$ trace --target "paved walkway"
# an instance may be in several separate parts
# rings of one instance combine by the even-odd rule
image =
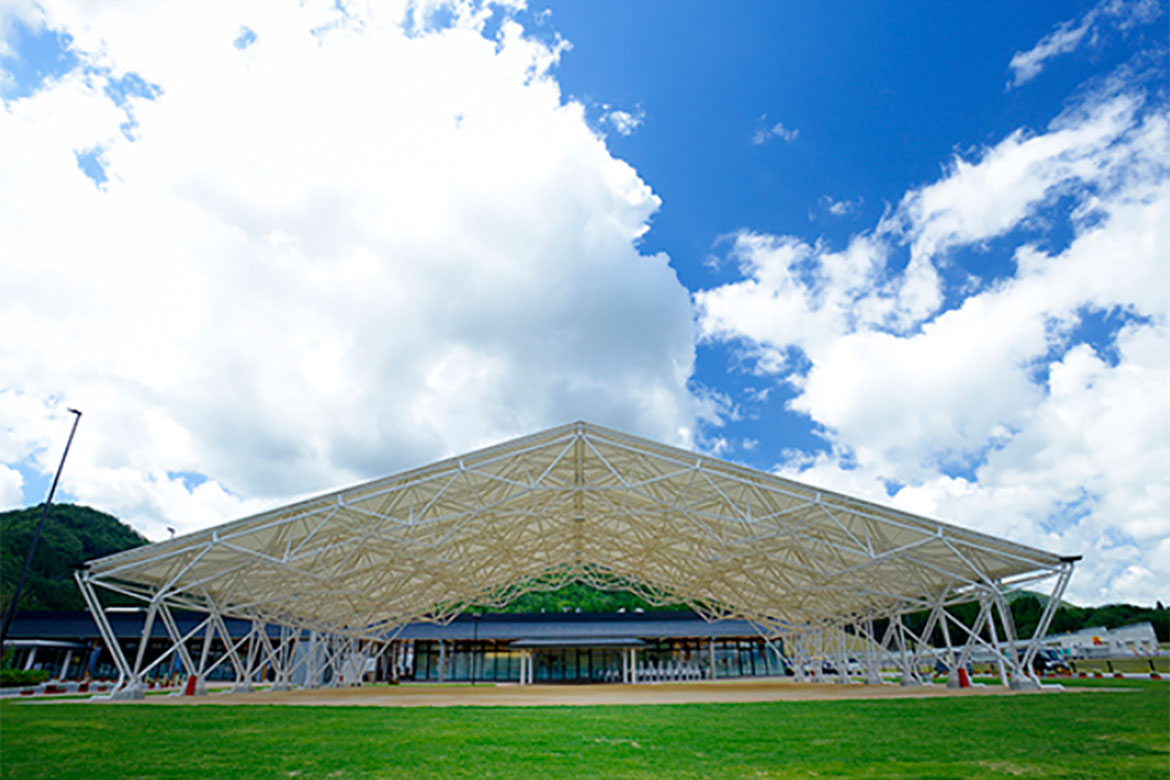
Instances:
[[[788,680],[739,680],[676,683],[573,685],[532,685],[500,684],[496,685],[438,684],[371,685],[349,688],[327,688],[274,693],[263,690],[247,694],[216,693],[201,697],[164,695],[148,696],[142,703],[164,705],[276,705],[323,706],[566,706],[632,704],[664,704],[698,702],[751,702],[959,696],[963,697],[1018,694],[999,685],[955,690],[939,685],[904,688],[898,685],[824,684],[799,683]]]

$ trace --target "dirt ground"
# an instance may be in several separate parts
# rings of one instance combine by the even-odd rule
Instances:
[[[748,702],[1003,695],[1020,693],[999,685],[950,690],[943,685],[904,687],[894,684],[881,685],[800,683],[788,680],[740,680],[675,683],[520,686],[516,684],[476,685],[405,684],[272,692],[262,690],[251,693],[211,692],[208,696],[188,697],[173,695],[148,696],[142,703],[165,705],[252,705],[430,707],[463,706],[566,706],[632,704],[662,704],[704,702]]]

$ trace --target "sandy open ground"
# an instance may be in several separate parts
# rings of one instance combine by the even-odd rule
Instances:
[[[950,690],[943,685],[907,687],[892,684],[877,686],[854,684],[815,684],[773,679],[675,683],[572,685],[442,685],[436,684],[370,685],[361,687],[300,690],[273,693],[265,690],[249,693],[211,692],[208,696],[188,697],[173,695],[148,696],[142,703],[165,705],[206,705],[376,706],[391,707],[420,706],[565,706],[631,704],[661,704],[703,702],[748,702],[1003,695],[1020,693],[999,685]]]

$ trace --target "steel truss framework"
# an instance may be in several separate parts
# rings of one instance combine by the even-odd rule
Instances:
[[[228,650],[215,663],[231,663],[239,688],[247,689],[265,666],[274,670],[276,687],[286,687],[299,671],[311,685],[328,676],[334,683],[355,677],[352,658],[380,653],[409,621],[447,622],[466,608],[501,606],[525,592],[580,581],[602,588],[633,590],[652,603],[686,602],[706,619],[740,618],[752,621],[778,654],[778,638],[801,679],[809,658],[832,658],[843,681],[850,657],[865,659],[864,677],[877,682],[879,664],[897,663],[905,684],[919,683],[918,666],[936,655],[954,669],[979,653],[993,657],[1005,685],[1039,684],[1030,667],[1076,560],[589,424],[578,422],[145,547],[90,561],[76,579],[122,675],[119,687],[133,696],[153,667],[175,652],[200,683],[210,671],[208,649],[217,634]],[[140,599],[147,609],[143,637],[133,660],[120,650],[102,610],[98,589]],[[1005,596],[1017,588],[1035,589],[1051,584],[1051,595],[1033,638],[1017,637]],[[164,657],[146,663],[143,653],[155,621],[161,621],[172,643]],[[208,617],[184,637],[179,634],[171,609],[204,611]],[[224,615],[253,620],[253,632],[233,642],[224,625]],[[946,608],[970,601],[980,605],[974,626],[958,621]],[[919,635],[909,630],[903,615],[929,610],[928,624]],[[946,646],[928,642],[938,626]],[[818,663],[806,675],[824,679]],[[280,626],[276,640],[265,626]]]

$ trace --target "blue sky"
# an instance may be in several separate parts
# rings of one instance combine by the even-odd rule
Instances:
[[[581,417],[1062,552],[1087,555],[1070,592],[1080,602],[1165,600],[1170,543],[1168,367],[1167,3],[1103,2],[874,5],[870,3],[402,3],[373,12],[326,2],[285,9],[247,3],[194,17],[178,5],[121,13],[116,4],[18,3],[0,9],[0,135],[0,327],[16,335],[0,347],[0,498],[11,507],[42,501],[68,429],[66,405],[86,410],[63,495],[116,513],[157,539],[171,526],[188,531],[292,499]]]
[[[724,254],[718,238],[739,229],[806,236],[841,248],[853,234],[874,224],[910,187],[933,181],[950,157],[996,142],[1019,128],[1044,128],[1081,86],[1133,57],[1143,41],[1156,50],[1165,30],[1157,26],[1127,34],[1105,29],[1095,47],[1066,56],[1023,89],[1008,90],[1010,53],[1029,49],[1060,21],[1081,16],[1096,4],[992,3],[940,9],[931,5],[846,3],[833,6],[744,3],[714,10],[708,3],[645,3],[632,15],[625,3],[551,4],[547,24],[574,44],[556,74],[565,91],[599,113],[607,103],[646,112],[645,123],[628,136],[610,132],[610,148],[638,170],[664,202],[642,247],[669,254],[682,282],[693,291],[736,277],[734,266],[713,267],[709,260]],[[749,418],[728,423],[719,432],[761,440],[761,448],[739,456],[757,467],[769,468],[768,454],[784,448],[821,449],[827,447],[804,416],[785,410],[785,388],[778,388],[766,404],[752,404],[741,389],[762,386],[756,377],[742,373],[725,345],[717,344],[699,350],[696,380],[729,393]],[[1012,272],[1011,242],[955,254],[956,271],[976,275],[986,285]],[[1067,226],[1056,222],[1031,237],[1057,248],[1069,240]],[[798,133],[790,142],[772,135],[761,145],[752,143],[754,133],[780,123]],[[848,212],[838,217],[829,211],[830,201],[847,204]],[[1090,326],[1078,338],[1094,339],[1102,328]]]

